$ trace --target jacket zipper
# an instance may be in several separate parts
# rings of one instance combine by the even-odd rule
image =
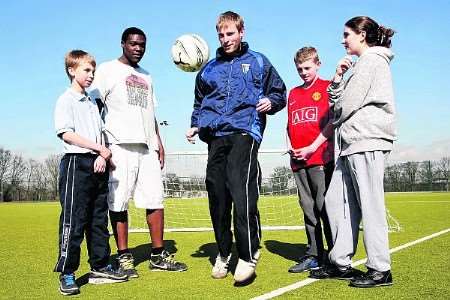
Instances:
[[[227,81],[227,95],[225,107],[225,113],[228,112],[229,108],[229,102],[230,94],[231,90],[230,85],[231,76],[233,68],[233,63],[235,60],[235,58],[233,58],[230,62],[230,69]],[[217,126],[221,118],[220,116],[214,123],[214,127],[217,128]]]
[[[233,58],[230,62],[230,70],[227,83],[227,98],[226,107],[226,111],[227,113],[229,109],[230,95],[231,90],[230,85],[231,77],[233,69],[233,65],[235,58]]]

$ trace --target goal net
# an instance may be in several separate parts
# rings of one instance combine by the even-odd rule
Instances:
[[[167,153],[165,165],[163,172],[163,180],[165,191],[165,231],[203,231],[212,230],[212,225],[210,219],[205,180],[207,157],[207,151],[191,151],[187,152],[179,152]],[[258,206],[263,230],[296,229],[303,228],[303,217],[298,202],[297,191],[291,170],[289,166],[289,155],[283,155],[284,150],[259,150],[258,159],[262,174],[262,179]],[[130,231],[148,231],[145,219],[145,210],[135,208],[131,201],[129,212],[129,219]]]
[[[212,230],[205,181],[207,158],[207,151],[190,151],[188,152],[179,152],[167,153],[165,165],[163,172],[163,180],[165,192],[165,231],[207,231]],[[296,185],[289,164],[289,156],[284,154],[285,150],[266,150],[260,149],[258,156],[262,177],[258,206],[263,230],[295,230],[304,228],[303,214],[299,205]],[[131,232],[149,232],[145,219],[145,210],[135,208],[131,200],[129,211],[129,224]],[[400,231],[400,226],[388,211],[387,218],[390,231]]]

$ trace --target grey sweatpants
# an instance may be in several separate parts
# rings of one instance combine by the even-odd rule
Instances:
[[[314,256],[322,261],[324,250],[324,246],[322,234],[322,223],[325,237],[329,251],[332,247],[332,242],[331,233],[325,206],[325,194],[329,184],[334,166],[333,162],[329,164],[300,169],[293,173],[296,183],[298,191],[300,205],[303,211],[305,227],[309,247],[305,254],[310,256]]]
[[[361,217],[364,225],[363,234],[363,239],[368,259],[366,263],[366,267],[383,272],[391,269],[388,238],[388,230],[385,210],[383,181],[385,157],[383,151],[373,151],[353,154],[339,157],[337,161],[325,199],[325,204],[327,208],[334,246],[329,255],[330,262],[338,266],[347,266],[351,264],[351,260],[356,251],[358,240],[359,226]]]

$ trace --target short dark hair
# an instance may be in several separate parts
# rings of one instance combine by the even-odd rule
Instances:
[[[135,35],[133,34],[142,35],[146,40],[146,36],[144,32],[140,29],[136,27],[130,27],[126,29],[125,29],[123,33],[122,32],[121,42],[124,43],[125,43],[129,35]]]

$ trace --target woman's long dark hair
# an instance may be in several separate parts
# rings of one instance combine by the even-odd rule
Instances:
[[[369,17],[365,16],[358,16],[348,20],[345,24],[345,26],[351,29],[358,34],[362,31],[366,32],[365,42],[371,47],[374,46],[381,46],[389,48],[391,47],[391,39],[395,32],[393,29],[382,26]]]

